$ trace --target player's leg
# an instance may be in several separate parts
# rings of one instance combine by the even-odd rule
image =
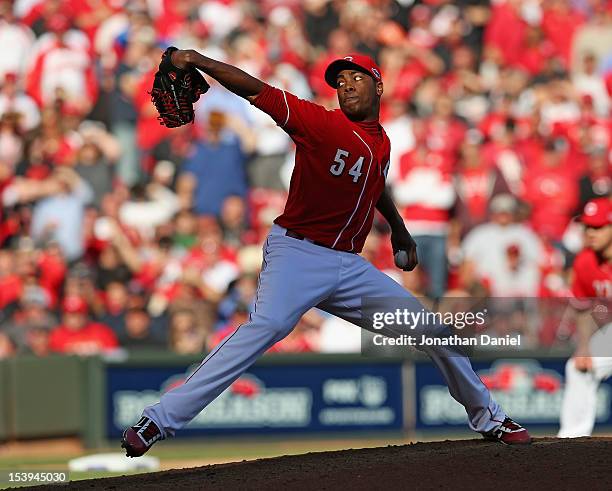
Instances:
[[[590,342],[590,349],[593,356],[592,361],[593,367],[591,371],[585,372],[579,371],[576,367],[573,359],[568,360],[565,371],[566,377],[565,388],[560,417],[560,428],[558,436],[562,438],[572,438],[591,435],[595,424],[597,404],[597,392],[601,381],[612,376],[612,357],[610,352],[612,348],[612,324],[604,327],[594,334]]]
[[[329,254],[317,254],[319,247],[280,235],[275,227],[264,247],[264,264],[260,276],[254,312],[250,316],[249,321],[239,327],[216,347],[182,385],[164,394],[159,402],[144,409],[143,416],[153,421],[160,432],[158,439],[172,435],[190,421],[231,384],[271,346],[286,336],[293,328],[303,313],[329,295],[337,283],[338,257],[332,250]],[[146,434],[146,430],[137,426],[137,432]]]
[[[576,369],[573,358],[567,361],[565,369],[565,390],[561,407],[560,422],[560,429],[558,435],[561,438],[571,438],[583,436],[589,436],[592,432],[594,426],[596,415],[596,407],[597,391],[600,382],[592,372],[583,372]]]
[[[421,303],[400,285],[359,256],[347,254],[343,267],[340,286],[329,299],[318,305],[318,307],[366,329],[372,329],[371,323],[362,318],[361,302],[363,297],[380,298],[384,300],[391,297],[403,299],[402,308],[406,307],[417,312],[424,308]],[[468,415],[469,426],[475,431],[486,433],[496,429],[504,422],[506,415],[499,405],[493,400],[489,391],[474,371],[469,360],[458,348],[450,346],[430,346],[421,348],[432,360],[441,372],[445,379],[452,397],[464,406]],[[448,334],[448,328],[442,325],[432,326],[420,325],[415,330],[405,329],[380,330],[376,332],[391,336],[409,334],[419,339],[422,333],[429,336],[444,336]]]

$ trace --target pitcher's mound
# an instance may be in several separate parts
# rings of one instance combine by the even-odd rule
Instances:
[[[531,446],[506,446],[481,440],[445,441],[366,449],[316,453],[281,457],[121,477],[73,482],[68,487],[81,489],[144,490],[169,489],[173,491],[203,489],[233,490],[238,489],[310,489],[324,489],[350,491],[358,489],[518,489],[578,489],[584,491],[604,489],[609,490],[612,479],[612,438],[593,438],[565,439],[545,438],[535,440]]]

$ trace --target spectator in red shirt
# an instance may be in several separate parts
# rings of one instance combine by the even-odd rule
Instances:
[[[546,4],[542,14],[542,29],[545,35],[554,45],[558,54],[561,56],[566,68],[570,66],[571,50],[574,35],[579,27],[584,23],[584,18],[580,12],[576,9],[571,7],[571,3],[566,0],[549,0]]]
[[[117,338],[111,329],[106,325],[90,321],[88,317],[88,306],[85,300],[79,296],[66,297],[62,303],[62,324],[54,328],[51,334],[50,343],[51,350],[60,353],[87,355],[93,355],[111,351],[118,347]]]
[[[394,98],[399,100],[408,101],[413,95],[418,86],[427,76],[440,74],[443,70],[443,61],[431,51],[412,45],[408,42],[403,42],[400,46],[386,49],[381,54],[381,69],[385,77],[385,93],[389,100]]]
[[[431,151],[421,142],[416,149],[402,156],[393,190],[399,209],[418,246],[420,263],[429,278],[428,296],[437,299],[443,296],[446,289],[447,272],[446,267],[446,244],[450,220],[450,210],[455,200],[455,195],[450,168],[449,156],[439,151]]]
[[[545,60],[554,54],[554,47],[551,42],[543,39],[543,34],[540,28],[536,26],[529,26],[526,31],[523,48],[521,51],[521,55],[516,61],[516,66],[526,70],[532,76],[537,75],[543,71],[545,64]]]
[[[454,116],[453,100],[446,95],[442,95],[435,100],[433,115],[425,122],[425,132],[427,144],[430,150],[444,154],[446,158],[451,159],[451,172],[452,167],[455,163],[459,148],[464,138],[466,129],[464,125],[459,119]]]
[[[488,46],[493,46],[499,49],[503,57],[503,61],[507,64],[513,64],[522,54],[522,48],[527,28],[527,24],[521,16],[520,8],[518,2],[510,1],[496,2],[491,11],[491,17],[487,25],[485,32],[485,44]]]
[[[0,308],[3,309],[8,305],[18,300],[22,293],[23,283],[22,278],[15,272],[15,254],[9,250],[0,250]]]
[[[556,242],[560,241],[573,213],[576,208],[578,200],[578,186],[573,174],[568,168],[564,161],[566,144],[563,140],[547,141],[544,151],[541,167],[529,169],[526,179],[523,199],[532,206],[531,224],[536,232],[546,239]]]

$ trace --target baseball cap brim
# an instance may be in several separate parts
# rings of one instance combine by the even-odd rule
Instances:
[[[342,70],[351,69],[364,73],[372,77],[376,81],[375,77],[364,67],[356,63],[343,59],[338,59],[331,63],[327,68],[325,72],[325,80],[328,85],[335,89],[337,88],[337,76]]]
[[[588,216],[583,214],[578,217],[578,221],[582,223],[583,225],[597,228],[605,226],[611,223],[605,216]]]

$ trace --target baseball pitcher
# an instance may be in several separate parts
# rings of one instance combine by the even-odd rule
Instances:
[[[383,94],[383,82],[380,69],[371,58],[359,53],[335,60],[326,68],[325,79],[337,92],[340,109],[330,110],[267,84],[231,65],[208,58],[193,50],[176,50],[171,53],[172,70],[189,70],[194,67],[215,79],[223,86],[266,113],[292,138],[296,145],[295,165],[285,210],[276,220],[263,247],[263,260],[254,309],[246,323],[240,326],[211,352],[183,385],[164,394],[159,403],[146,408],[141,419],[123,433],[122,445],[130,457],[142,456],[155,442],[173,435],[197,415],[260,357],[268,348],[288,335],[303,314],[315,306],[362,327],[371,329],[361,310],[361,297],[401,297],[419,309],[423,307],[406,290],[359,255],[373,222],[375,209],[382,214],[392,228],[391,240],[397,266],[410,271],[418,264],[416,246],[385,187],[390,158],[390,142],[379,121],[380,100]],[[527,431],[507,416],[475,373],[466,357],[447,346],[422,347],[442,372],[452,396],[466,408],[470,428],[490,439],[508,444],[525,444],[531,441]],[[391,335],[450,335],[449,327],[441,325],[395,331]],[[172,107],[171,97],[165,97],[165,108]]]

